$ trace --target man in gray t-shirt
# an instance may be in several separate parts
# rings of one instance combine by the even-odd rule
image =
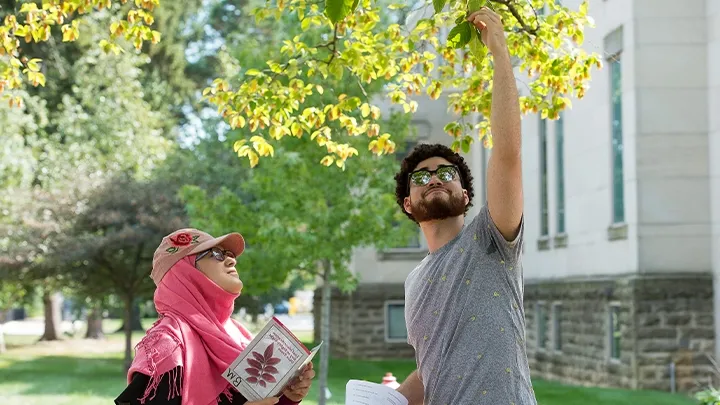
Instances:
[[[452,240],[428,255],[409,276],[405,284],[406,296],[405,315],[408,328],[408,341],[416,350],[417,365],[424,384],[425,405],[456,404],[460,405],[481,404],[535,404],[529,373],[524,341],[525,325],[523,309],[522,268],[519,259],[522,242],[522,228],[515,240],[507,242],[494,225],[485,206],[481,212]]]
[[[518,96],[502,25],[498,15],[486,8],[467,17],[480,30],[483,42],[493,56],[494,67],[491,122],[495,144],[488,164],[487,187],[487,203],[468,225],[464,219],[474,195],[470,170],[462,157],[443,145],[418,145],[403,161],[400,172],[396,176],[396,194],[398,203],[409,218],[419,224],[428,243],[429,254],[410,274],[405,283],[405,313],[409,342],[415,349],[418,369],[407,378],[398,389],[413,405],[536,405],[525,348],[525,326],[523,306],[523,272],[520,258],[523,240],[523,212],[520,122]]]

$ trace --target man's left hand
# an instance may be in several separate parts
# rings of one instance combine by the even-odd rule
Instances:
[[[483,7],[469,16],[468,16],[467,20],[477,28],[481,33],[481,40],[487,47],[491,53],[501,52],[507,49],[504,28],[501,17],[488,7]]]
[[[307,395],[315,374],[312,363],[309,363],[301,375],[294,381],[283,391],[283,395],[294,402],[301,402]]]

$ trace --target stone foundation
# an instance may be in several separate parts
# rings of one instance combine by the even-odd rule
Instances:
[[[699,275],[692,279],[640,279],[635,282],[635,294],[637,314],[637,350],[638,384],[641,388],[667,390],[670,383],[668,363],[674,362],[678,390],[685,391],[695,389],[697,381],[706,384],[713,375],[713,367],[707,355],[714,355],[714,330],[712,277],[708,275]]]
[[[387,342],[385,338],[385,301],[404,300],[404,288],[402,284],[361,284],[355,291],[349,294],[344,294],[337,288],[333,289],[331,301],[331,342],[330,346],[331,356],[341,358],[376,360],[401,358],[414,359],[414,349],[407,343]],[[321,290],[316,288],[313,302],[314,314],[314,332],[316,341],[320,339]]]
[[[710,274],[687,274],[680,276],[669,275],[624,277],[615,279],[542,282],[526,282],[525,297],[528,357],[534,377],[582,385],[605,386],[670,391],[670,363],[675,362],[676,388],[680,391],[689,391],[697,388],[697,382],[706,383],[713,374],[707,355],[713,355],[714,345],[712,279]],[[620,359],[611,359],[610,306],[617,306],[620,329]],[[555,350],[553,305],[560,304],[560,350]],[[539,346],[538,303],[545,310],[546,340],[544,345]]]
[[[698,383],[705,385],[713,374],[711,364],[706,356],[714,353],[713,301],[712,280],[711,274],[686,274],[682,275],[637,275],[606,279],[585,280],[527,281],[525,289],[526,338],[529,362],[534,377],[577,385],[670,391],[670,363],[675,362],[676,390],[685,392],[695,390]],[[414,358],[413,348],[405,343],[389,343],[385,341],[385,300],[404,300],[403,285],[361,285],[353,294],[345,295],[334,288],[332,299],[331,332],[331,349],[333,357],[361,359]],[[619,359],[611,359],[610,309],[616,306],[619,331]],[[538,322],[536,304],[544,308],[546,339],[542,347],[538,346]],[[559,305],[560,350],[556,350],[553,305]],[[315,336],[319,339],[320,290],[315,290]]]

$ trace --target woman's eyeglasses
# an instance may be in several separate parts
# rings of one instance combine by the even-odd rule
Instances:
[[[197,255],[195,262],[197,265],[197,262],[209,254],[211,254],[214,259],[221,262],[225,260],[227,257],[236,258],[235,254],[231,251],[222,249],[218,247],[214,247]]]

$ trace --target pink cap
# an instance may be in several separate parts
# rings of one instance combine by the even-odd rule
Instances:
[[[234,253],[237,258],[244,250],[245,244],[244,239],[240,233],[231,233],[215,238],[209,234],[192,228],[184,228],[176,231],[164,237],[161,243],[154,253],[151,277],[157,286],[164,276],[170,269],[173,265],[186,256],[197,254],[214,247],[219,246]]]

